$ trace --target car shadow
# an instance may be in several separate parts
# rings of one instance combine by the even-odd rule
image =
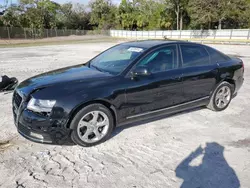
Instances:
[[[168,118],[168,117],[172,117],[179,116],[183,114],[186,114],[191,113],[195,111],[198,111],[202,109],[204,109],[207,107],[198,107],[180,112],[173,113],[165,115],[161,115],[156,117],[150,118],[152,117],[147,118],[143,120],[139,120],[132,123],[127,123],[120,126],[116,128],[115,129],[112,134],[111,137],[112,138],[116,136],[122,132],[123,130],[137,126],[138,126],[152,122]]]
[[[176,176],[184,180],[180,188],[214,188],[218,187],[223,188],[240,188],[240,182],[234,170],[229,165],[224,157],[224,147],[219,144],[215,142],[207,143],[204,149],[200,146],[180,163],[175,170]],[[191,165],[192,162],[200,156],[204,155],[203,156],[201,164],[197,166]]]

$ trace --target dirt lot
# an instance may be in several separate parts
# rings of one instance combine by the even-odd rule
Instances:
[[[250,188],[250,118],[249,114],[250,108],[250,46],[237,46],[215,45],[215,47],[228,54],[241,56],[245,63],[245,82],[242,88],[227,110],[217,113],[204,108],[171,116],[151,122],[141,122],[136,125],[118,128],[111,139],[104,143],[95,147],[87,148],[82,148],[78,146],[61,146],[37,144],[29,141],[18,135],[12,119],[11,106],[11,100],[12,94],[0,94],[0,187],[28,187],[32,188],[41,187],[115,187],[122,188],[129,187],[133,188],[150,187],[196,187],[202,181],[202,187],[217,187],[232,188],[240,186],[246,188]],[[115,43],[83,44],[14,48],[0,48],[0,73],[16,76],[21,81],[31,76],[53,69],[84,62],[103,50],[109,47]]]

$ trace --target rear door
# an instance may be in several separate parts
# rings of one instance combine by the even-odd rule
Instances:
[[[182,58],[182,62],[181,67],[182,65],[183,79],[183,98],[185,102],[187,102],[198,99],[208,97],[213,89],[214,85],[215,87],[218,71],[218,67],[217,63],[212,63],[208,52],[204,46],[196,44],[180,44],[179,46]]]

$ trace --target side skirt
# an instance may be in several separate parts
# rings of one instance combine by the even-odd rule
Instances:
[[[206,96],[208,97],[205,97],[195,100],[181,104],[173,106],[166,108],[153,111],[151,111],[135,115],[127,117],[126,116],[126,123],[136,121],[142,119],[154,118],[155,117],[165,115],[179,112],[187,110],[198,107],[207,105],[209,101],[210,96]],[[124,123],[121,124],[124,124],[125,122]]]

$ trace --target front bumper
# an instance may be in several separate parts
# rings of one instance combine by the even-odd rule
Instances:
[[[57,144],[62,144],[67,143],[70,141],[69,136],[71,131],[68,127],[67,129],[65,123],[67,122],[60,117],[56,118],[52,116],[46,116],[32,112],[32,111],[27,110],[27,103],[23,102],[25,101],[22,97],[22,101],[20,104],[16,104],[15,100],[13,98],[13,113],[15,124],[19,133],[24,137],[29,140],[40,143]]]
[[[29,140],[40,143],[61,144],[65,143],[69,141],[70,129],[64,128],[63,128],[62,124],[60,124],[58,120],[53,120],[46,117],[41,117],[41,115],[35,113],[27,110],[25,108],[19,116],[19,118],[16,124],[18,132],[24,137]]]
[[[26,126],[19,123],[17,128],[19,133],[20,134],[25,138],[34,142],[41,143],[51,143],[52,145],[53,141],[50,135],[46,133],[42,133],[40,132],[34,131],[31,129],[27,127]]]

